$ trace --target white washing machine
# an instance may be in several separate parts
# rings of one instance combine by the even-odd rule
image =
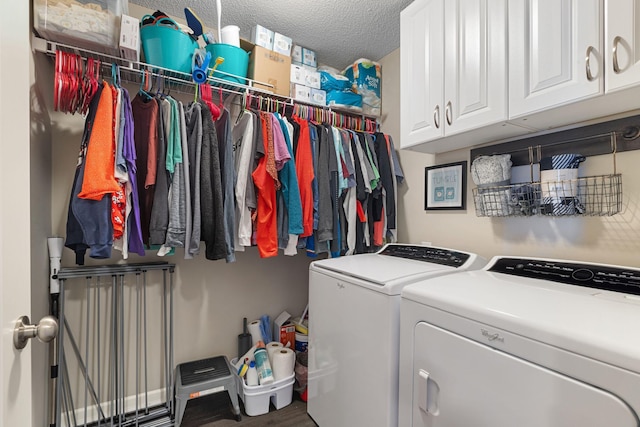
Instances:
[[[398,370],[400,311],[400,293],[403,287],[411,283],[463,270],[483,267],[487,261],[474,254],[442,248],[412,245],[389,244],[377,253],[349,256],[313,262],[310,266],[309,281],[309,328],[308,413],[320,427],[385,427],[397,425]]]
[[[484,269],[442,277],[409,286],[403,289],[401,308],[401,328],[399,426],[460,427],[568,427],[639,426],[640,400],[640,269],[569,261],[525,258],[495,257]]]

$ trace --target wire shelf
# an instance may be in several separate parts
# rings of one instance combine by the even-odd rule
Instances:
[[[622,208],[622,178],[621,174],[604,175],[583,177],[571,180],[534,182],[497,186],[483,186],[473,189],[474,204],[477,216],[482,217],[565,216],[611,216],[621,212]]]
[[[32,39],[32,48],[49,56],[55,56],[57,50],[76,54],[85,59],[92,58],[101,62],[101,66],[110,69],[113,63],[119,67],[121,81],[134,84],[141,84],[144,75],[148,72],[154,79],[161,78],[163,86],[166,85],[168,90],[188,94],[194,94],[196,87],[191,74],[181,72],[142,62],[129,60],[116,56],[79,47],[44,39],[33,34]],[[306,108],[324,111],[326,117],[338,116],[338,119],[352,117],[375,123],[375,128],[379,128],[380,124],[377,117],[332,106],[300,102],[291,98],[276,94],[267,88],[273,88],[272,84],[258,81],[217,70],[216,73],[244,80],[245,84],[238,83],[216,77],[209,76],[207,80],[208,84],[227,93],[242,95],[247,95],[261,102],[274,101],[274,106],[290,105],[289,106],[299,105]]]

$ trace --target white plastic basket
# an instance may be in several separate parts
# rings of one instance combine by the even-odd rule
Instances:
[[[246,414],[249,416],[255,416],[265,414],[269,412],[269,404],[272,403],[277,410],[289,405],[292,401],[293,393],[293,387],[295,380],[295,372],[291,376],[267,385],[247,386],[241,377],[235,375],[238,393],[244,404]],[[234,359],[230,362],[233,366],[238,360]]]

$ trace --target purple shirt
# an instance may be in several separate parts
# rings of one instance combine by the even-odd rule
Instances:
[[[141,256],[145,255],[144,245],[142,239],[142,231],[140,215],[139,198],[136,177],[136,153],[134,139],[134,124],[132,110],[129,95],[126,89],[122,88],[122,102],[125,120],[124,127],[124,137],[123,141],[122,154],[126,162],[132,194],[132,202],[131,211],[128,223],[128,243],[129,251],[137,254]]]
[[[274,114],[271,114],[273,138],[274,144],[274,151],[276,168],[279,172],[283,168],[286,162],[291,159],[289,151],[287,147],[285,138],[281,128],[280,122]]]

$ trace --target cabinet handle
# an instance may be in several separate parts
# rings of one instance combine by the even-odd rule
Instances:
[[[440,128],[440,123],[439,119],[440,113],[440,109],[439,105],[436,105],[433,115],[435,127],[438,129]]]
[[[451,126],[452,124],[452,106],[451,101],[448,101],[446,105],[445,111],[445,115],[448,125]]]
[[[617,52],[618,45],[622,38],[620,36],[616,36],[613,41],[613,56],[612,54],[613,62],[613,69],[616,74],[620,74],[620,68],[619,68]]]
[[[593,46],[588,46],[586,53],[585,64],[586,62],[586,76],[588,81],[592,81],[594,80],[594,76],[592,74],[590,66],[590,56],[594,49]]]

